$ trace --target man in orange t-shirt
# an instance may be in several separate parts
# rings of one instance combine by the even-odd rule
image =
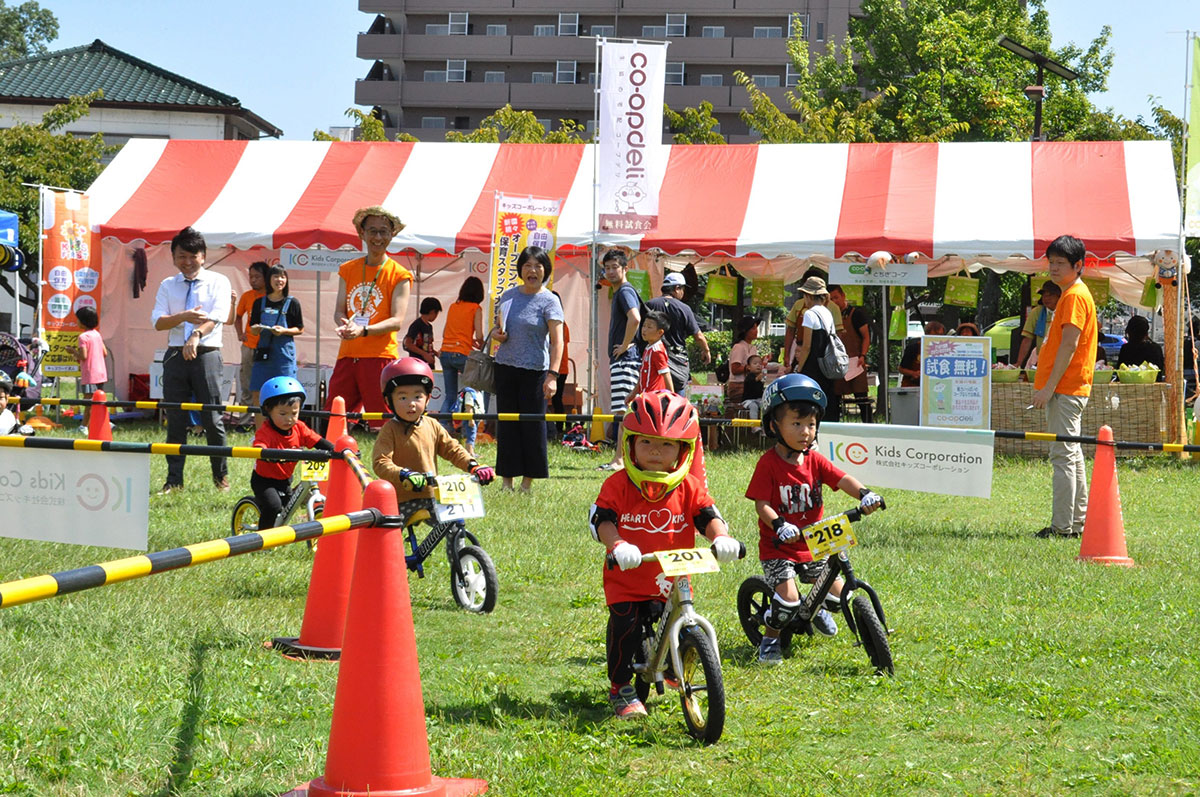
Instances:
[[[265,294],[266,288],[268,267],[266,262],[258,261],[248,266],[248,277],[250,288],[238,298],[235,309],[235,318],[233,324],[238,338],[241,342],[238,399],[238,403],[249,406],[252,396],[250,382],[253,363],[253,354],[260,337],[249,328],[249,316],[254,302]],[[252,413],[248,412],[237,421],[242,424],[251,423]]]
[[[387,247],[405,225],[394,214],[379,206],[360,208],[354,216],[354,225],[366,246],[366,256],[344,263],[339,270],[340,281],[334,313],[336,331],[341,341],[337,361],[330,380],[326,408],[330,408],[334,396],[343,396],[347,411],[387,412],[380,385],[380,375],[385,365],[399,357],[397,334],[403,327],[413,277],[412,273],[387,256]],[[378,430],[385,421],[370,421],[371,427]]]
[[[1040,352],[1034,387],[1033,406],[1047,411],[1047,431],[1055,435],[1080,436],[1082,414],[1091,392],[1098,340],[1097,316],[1093,297],[1081,278],[1084,265],[1085,246],[1077,237],[1063,235],[1051,242],[1046,251],[1050,279],[1063,290]],[[1053,497],[1051,525],[1037,532],[1037,537],[1081,537],[1087,508],[1087,487],[1084,457],[1080,443],[1055,442],[1050,445],[1049,455],[1053,470]]]

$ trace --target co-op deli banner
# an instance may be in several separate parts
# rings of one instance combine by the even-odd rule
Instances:
[[[495,302],[504,291],[520,284],[521,280],[516,264],[521,251],[528,246],[537,246],[547,251],[553,265],[555,256],[559,214],[564,200],[518,195],[507,195],[497,192],[495,205],[496,209],[492,240],[489,299],[487,319],[493,319]],[[552,275],[548,285],[552,284]]]
[[[992,477],[994,434],[989,430],[946,429],[895,425],[822,423],[819,437],[819,449],[839,468],[871,487],[893,488],[948,495],[990,498]]]
[[[655,231],[658,225],[658,194],[662,171],[662,118],[665,86],[666,42],[637,42],[633,43],[602,41],[602,62],[597,153],[598,199],[598,226],[601,231],[619,233],[645,233]]]
[[[42,338],[50,347],[41,364],[42,372],[48,376],[78,376],[80,372],[75,356],[78,336],[83,330],[74,316],[76,310],[86,306],[93,307],[100,315],[101,277],[98,238],[92,231],[89,219],[89,198],[81,193],[44,190],[42,196],[42,220],[44,240],[42,270]]]

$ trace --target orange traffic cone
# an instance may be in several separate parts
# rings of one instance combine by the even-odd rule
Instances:
[[[301,632],[298,638],[275,638],[270,646],[287,655],[308,658],[336,659],[340,656],[358,535],[357,530],[350,530],[321,540],[315,551]],[[362,489],[351,467],[340,456],[331,460],[330,475],[323,514],[326,518],[362,509]],[[357,445],[353,438],[344,435],[334,443],[338,454],[348,449],[358,453]]]
[[[404,530],[371,528],[362,530],[346,622],[344,651],[340,664],[324,775],[288,794],[330,797],[386,797],[390,795],[468,795],[486,792],[487,781],[472,779],[445,779],[432,776],[405,557]],[[395,490],[390,483],[379,479],[367,486],[363,505],[393,516],[398,512]]]
[[[1102,426],[1098,435],[1099,443],[1096,448],[1086,519],[1078,559],[1111,565],[1134,566],[1134,562],[1127,554],[1126,543],[1115,463],[1115,448],[1111,445],[1114,436],[1110,426]]]
[[[92,403],[88,426],[88,440],[113,441],[108,409],[104,403],[107,399],[105,391],[97,390],[92,397]]]
[[[335,396],[332,400],[330,407],[330,416],[325,436],[327,440],[336,441],[347,434],[346,410],[344,398],[340,396]]]

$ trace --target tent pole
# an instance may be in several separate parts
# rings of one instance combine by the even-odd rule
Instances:
[[[877,388],[877,400],[883,407],[883,417],[885,425],[890,423],[890,408],[888,399],[889,373],[888,345],[890,328],[890,317],[891,309],[888,302],[888,286],[881,286],[881,302],[883,321],[880,338],[881,346],[880,384]]]
[[[592,191],[592,232],[588,250],[587,279],[586,294],[589,300],[589,320],[587,392],[584,408],[594,412],[598,406],[596,402],[596,364],[599,360],[596,348],[598,336],[598,317],[595,264],[597,257],[597,225],[598,157],[596,141],[599,134],[598,104],[602,80],[602,75],[600,71],[601,37],[596,37],[594,48],[594,70],[597,76],[597,82],[593,88],[593,138],[589,145],[592,152],[593,180]]]

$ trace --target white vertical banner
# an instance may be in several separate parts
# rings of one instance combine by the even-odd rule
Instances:
[[[666,151],[662,144],[662,118],[665,86],[666,42],[613,42],[601,41],[602,65],[599,110],[598,169],[598,227],[603,232],[640,234],[656,230],[658,222],[658,194]]]

